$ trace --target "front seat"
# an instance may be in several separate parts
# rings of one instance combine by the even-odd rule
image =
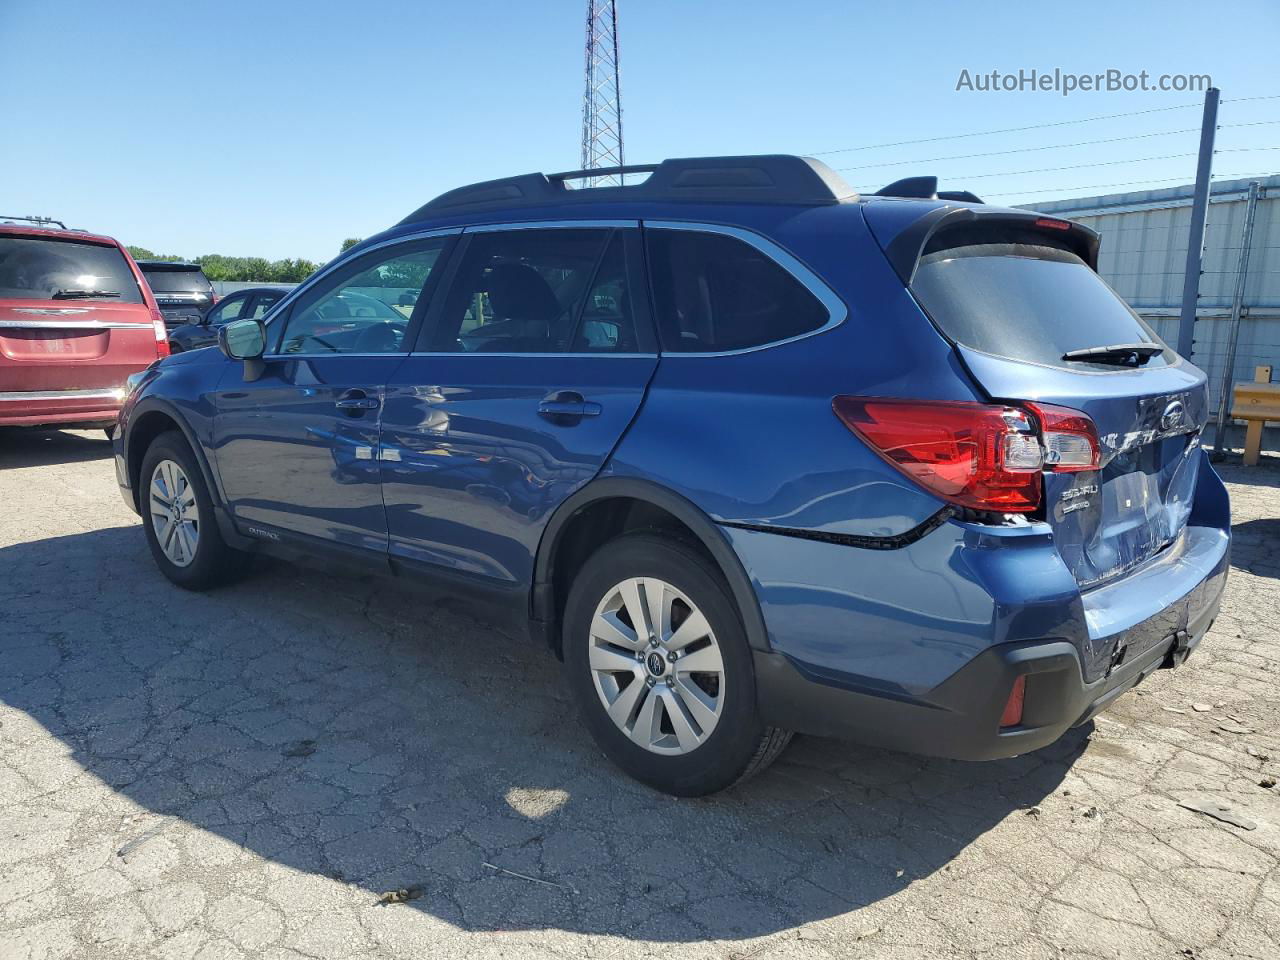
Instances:
[[[538,271],[529,265],[516,262],[501,262],[490,268],[487,283],[487,291],[495,322],[506,321],[507,335],[497,336],[484,342],[479,349],[485,351],[538,351],[559,345],[551,342],[551,325],[564,312],[553,291]]]

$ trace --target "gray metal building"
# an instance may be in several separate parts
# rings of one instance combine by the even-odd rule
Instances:
[[[1233,381],[1252,380],[1255,366],[1270,363],[1280,369],[1280,173],[1268,177],[1213,182],[1207,219],[1203,268],[1192,360],[1209,375],[1211,403],[1216,410],[1222,378],[1233,296],[1236,286],[1249,184],[1255,180],[1263,186],[1252,231]],[[1170,343],[1176,343],[1193,189],[1192,185],[1023,205],[1041,212],[1080,221],[1102,234],[1099,273]]]

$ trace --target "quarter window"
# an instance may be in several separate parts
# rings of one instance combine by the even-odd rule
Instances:
[[[665,352],[715,352],[737,350],[777,342],[818,330],[831,319],[827,308],[799,280],[770,257],[744,241],[725,235],[683,230],[646,229],[656,315]]]
[[[392,353],[406,351],[405,336],[419,303],[426,304],[423,294],[450,238],[443,237],[373,252],[340,270],[335,278],[323,281],[297,301],[285,322],[279,349],[280,354],[369,353]]]
[[[548,228],[473,233],[437,326],[426,347],[436,352],[581,353],[636,351],[636,327],[623,232],[604,229],[570,229]]]

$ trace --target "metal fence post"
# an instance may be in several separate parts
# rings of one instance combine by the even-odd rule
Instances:
[[[1224,367],[1218,405],[1214,445],[1211,459],[1217,463],[1225,458],[1226,450],[1223,438],[1225,431],[1233,381],[1233,375],[1250,254],[1256,210],[1261,191],[1261,185],[1257,180],[1250,183],[1242,233],[1241,246],[1238,259]]]
[[[1212,86],[1205,95],[1195,189],[1191,216],[1177,344],[1177,352],[1185,357],[1191,357],[1194,341],[1194,328],[1202,264],[1205,225],[1209,199],[1210,180],[1220,91]]]

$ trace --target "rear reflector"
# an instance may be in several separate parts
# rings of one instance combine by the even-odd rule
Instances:
[[[1025,675],[1020,675],[1015,679],[999,723],[1001,728],[1017,726],[1021,724],[1022,720],[1025,698]]]
[[[839,396],[832,402],[836,415],[882,457],[936,495],[957,505],[993,512],[1032,512],[1040,505],[1042,453],[1035,426],[1025,411],[1010,406],[964,402],[922,401]]]

